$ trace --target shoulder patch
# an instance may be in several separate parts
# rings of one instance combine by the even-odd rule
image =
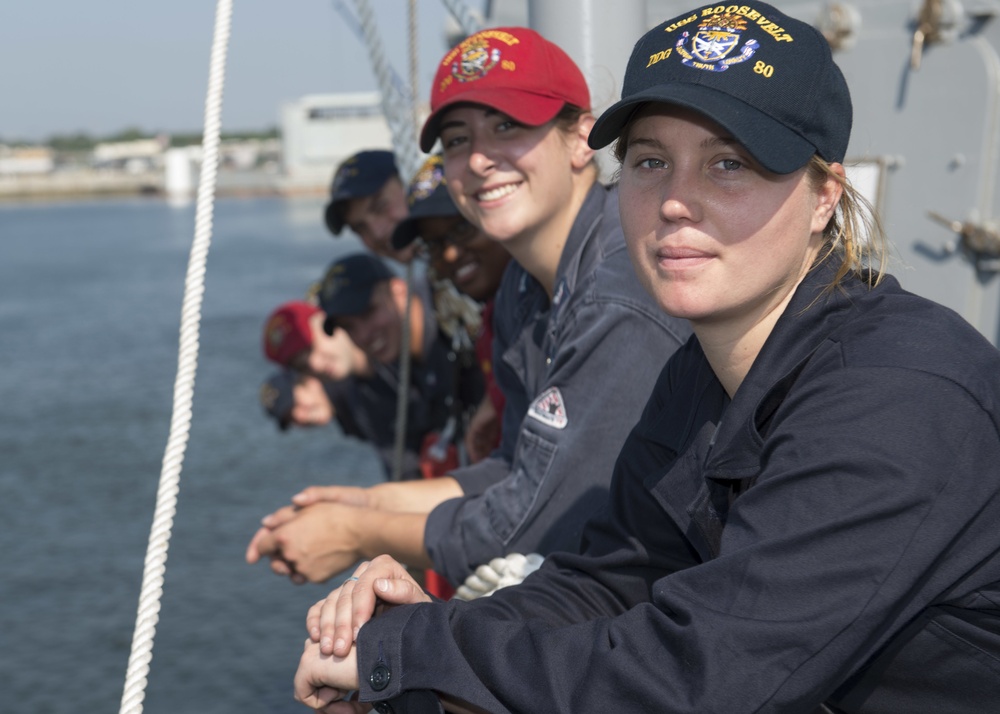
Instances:
[[[540,421],[556,429],[563,429],[569,424],[565,406],[560,390],[556,387],[550,387],[533,401],[528,411],[528,416]]]

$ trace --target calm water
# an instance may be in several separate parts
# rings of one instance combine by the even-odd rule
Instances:
[[[152,199],[0,208],[0,634],[0,712],[117,712],[120,704],[160,470],[170,422],[181,300],[194,223],[194,207],[174,208]],[[258,345],[264,317],[281,301],[300,297],[334,257],[358,246],[348,239],[332,240],[321,225],[322,201],[231,200],[216,204],[213,241],[209,254],[191,437],[186,454],[144,709],[149,713],[304,712],[291,698],[291,680],[303,640],[305,610],[331,586],[293,586],[261,565],[245,565],[243,551],[261,516],[309,483],[370,483],[379,477],[378,461],[364,445],[342,439],[334,427],[280,434],[257,403],[258,386],[269,370]]]

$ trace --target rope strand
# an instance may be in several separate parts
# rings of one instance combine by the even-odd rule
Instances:
[[[141,714],[152,656],[153,641],[158,620],[168,547],[176,508],[180,474],[190,430],[194,384],[197,367],[201,308],[208,249],[210,245],[220,139],[220,120],[226,56],[231,26],[232,0],[218,0],[206,98],[203,140],[203,157],[198,190],[194,239],[190,254],[182,306],[177,373],[174,386],[173,416],[163,460],[155,510],[148,543],[136,622],[120,710],[121,714]]]
[[[445,6],[459,24],[463,31],[467,36],[478,32],[481,28],[481,22],[479,18],[471,12],[467,6],[460,0],[442,0]]]
[[[382,108],[391,132],[395,156],[404,184],[408,184],[410,180],[416,173],[423,161],[422,155],[418,147],[410,107],[413,98],[399,97],[393,89],[392,79],[380,38],[377,35],[375,22],[369,0],[355,0],[356,10],[369,54],[370,61],[380,89]]]

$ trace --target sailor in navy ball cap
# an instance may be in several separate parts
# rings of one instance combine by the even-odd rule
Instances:
[[[280,370],[269,376],[261,386],[259,392],[259,399],[267,414],[275,419],[281,432],[287,430],[292,421],[291,416],[294,405],[294,396],[295,374],[288,370]]]
[[[366,253],[356,253],[336,261],[329,267],[321,284],[319,295],[320,306],[327,316],[323,327],[328,334],[333,334],[338,317],[358,315],[368,310],[374,289],[380,283],[393,279],[395,275],[380,258]]]
[[[369,250],[381,256],[405,263],[412,260],[414,249],[396,250],[391,246],[391,236],[397,224],[407,216],[405,190],[392,152],[385,150],[363,150],[349,157],[338,166],[331,185],[331,196],[324,213],[325,225],[335,235],[339,235],[345,227],[354,232]]]
[[[456,217],[461,215],[448,192],[443,173],[443,160],[441,154],[435,154],[427,159],[407,189],[408,217],[398,224],[392,236],[392,246],[397,249],[405,248],[420,236],[420,220],[431,217]]]
[[[687,107],[705,115],[730,132],[766,170],[785,175],[803,167],[815,153],[828,162],[843,162],[852,125],[852,107],[847,83],[832,57],[828,42],[816,28],[788,16],[769,5],[758,3],[745,5],[708,5],[663,23],[646,33],[635,45],[625,73],[621,100],[608,109],[596,122],[588,141],[593,148],[601,148],[616,140],[632,115],[645,103],[654,102]]]

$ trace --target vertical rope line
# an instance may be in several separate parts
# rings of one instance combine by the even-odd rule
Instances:
[[[198,190],[194,238],[189,258],[181,315],[178,367],[174,387],[173,411],[167,445],[164,454],[154,516],[148,544],[135,628],[120,709],[121,714],[141,714],[152,656],[153,641],[158,620],[169,540],[176,508],[180,473],[190,429],[194,384],[197,365],[200,317],[208,249],[211,240],[214,197],[218,166],[221,106],[226,55],[231,28],[232,0],[218,0],[206,98],[203,138],[203,157]]]
[[[409,389],[411,381],[412,328],[411,324],[412,308],[412,300],[413,268],[412,261],[406,265],[406,300],[401,332],[401,347],[399,359],[399,367],[400,375],[398,383],[397,405],[394,440],[393,466],[390,478],[394,481],[402,481],[403,469],[403,460],[406,442],[406,434],[408,418]]]
[[[412,118],[415,137],[420,127],[420,103],[418,99],[420,97],[419,84],[418,33],[417,6],[416,0],[409,0],[409,48],[410,82],[412,102]]]
[[[380,88],[382,108],[392,135],[395,156],[404,184],[408,183],[422,164],[422,155],[418,149],[414,124],[411,119],[413,115],[413,95],[411,90],[410,107],[400,107],[400,99],[393,91],[392,80],[381,42],[377,34],[372,11],[368,0],[355,0],[357,13],[374,72]],[[408,399],[410,382],[411,334],[410,320],[412,268],[407,265],[407,284],[406,306],[403,323],[399,367],[400,376],[398,385],[396,421],[392,472],[390,478],[394,480],[401,480],[406,430]]]

